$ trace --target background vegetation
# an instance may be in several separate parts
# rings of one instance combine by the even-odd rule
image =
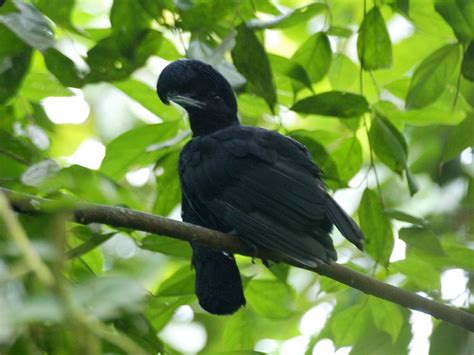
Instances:
[[[357,252],[335,233],[341,262],[376,278],[444,302],[472,310],[474,282],[474,241],[473,237],[474,169],[472,148],[474,137],[474,2],[466,0],[329,0],[322,2],[282,0],[31,0],[7,0],[0,9],[0,186],[53,199],[120,205],[178,219],[180,196],[176,167],[179,151],[188,139],[188,124],[177,109],[161,105],[153,89],[158,75],[167,62],[185,57],[203,60],[215,66],[231,81],[237,93],[241,122],[284,132],[306,144],[325,173],[326,183],[346,209],[353,211],[367,237],[366,253]],[[312,273],[278,264],[269,269],[238,256],[249,305],[231,317],[215,317],[201,311],[193,294],[194,273],[190,268],[191,249],[185,242],[102,225],[81,226],[64,220],[66,216],[57,207],[50,216],[13,215],[5,203],[0,205],[0,354],[71,354],[185,352],[283,353],[354,354],[407,354],[468,354],[473,345],[473,335],[462,329],[415,314],[402,307],[369,296]]]

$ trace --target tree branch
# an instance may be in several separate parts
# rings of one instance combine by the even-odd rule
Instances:
[[[254,256],[276,262],[282,262],[300,268],[312,271],[328,277],[370,295],[378,297],[413,310],[421,311],[437,318],[474,332],[474,315],[467,312],[421,296],[374,279],[337,263],[319,265],[315,268],[311,268],[267,250],[260,249],[257,256],[237,237],[190,224],[125,208],[85,203],[64,203],[37,197],[0,188],[0,192],[4,193],[15,210],[21,213],[47,213],[54,209],[69,209],[72,213],[74,221],[81,224],[102,223],[117,227],[122,227],[167,236],[185,241],[197,243],[218,250],[249,256]]]

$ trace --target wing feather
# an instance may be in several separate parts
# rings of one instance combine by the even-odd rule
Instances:
[[[356,233],[358,228],[350,217],[333,205],[334,201],[328,196],[320,179],[320,170],[308,157],[307,151],[298,143],[276,133],[248,127],[234,126],[209,136],[195,137],[183,150],[180,161],[180,174],[183,193],[195,212],[210,223],[210,227],[224,231],[234,231],[242,238],[250,243],[276,251],[308,266],[314,266],[320,263],[336,260],[337,256],[329,234],[334,222],[343,233]],[[348,240],[360,243],[360,233]]]

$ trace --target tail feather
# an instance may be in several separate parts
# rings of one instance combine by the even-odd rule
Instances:
[[[196,272],[196,277],[195,292],[202,308],[210,313],[220,315],[231,314],[235,312],[242,306],[246,304],[244,296],[240,274],[238,268],[234,259],[222,253],[205,247],[192,244],[193,252],[193,257],[192,262]]]
[[[363,250],[363,246],[362,244],[364,237],[363,233],[354,221],[337,203],[332,197],[328,195],[326,208],[327,216],[332,223],[334,224],[344,237],[355,245],[358,249]]]

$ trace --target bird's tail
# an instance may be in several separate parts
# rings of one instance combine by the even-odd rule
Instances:
[[[351,242],[358,248],[361,250],[363,250],[362,242],[364,238],[363,233],[354,221],[337,203],[332,197],[328,195],[327,202],[327,207],[326,209],[328,218],[337,228],[345,238]]]
[[[192,262],[196,272],[196,278],[195,291],[200,304],[203,309],[210,313],[220,315],[231,314],[235,312],[242,306],[246,304],[244,296],[240,274],[234,258],[217,251],[201,246],[192,244],[193,252]]]

